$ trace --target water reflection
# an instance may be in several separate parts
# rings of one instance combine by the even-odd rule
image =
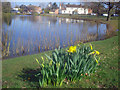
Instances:
[[[32,23],[37,22],[39,21],[37,20],[41,18],[34,16],[29,16],[31,15],[27,16],[29,15],[24,16],[26,15],[21,15],[19,18],[23,21],[28,20],[26,21],[31,21]],[[31,19],[31,17],[32,17],[32,18]]]
[[[71,45],[79,41],[85,42],[83,41],[99,40],[105,37],[103,36],[106,35],[107,31],[106,31],[109,26],[106,27],[106,24],[91,22],[80,20],[71,19],[67,18],[47,17],[43,16],[19,15],[17,16],[12,16],[9,22],[11,22],[10,24],[4,23],[9,21],[5,20],[4,20],[2,25],[3,31],[3,37],[2,41],[3,45],[3,57],[16,56],[17,56],[36,53],[41,52],[47,50],[51,50],[59,46],[64,47]]]
[[[3,22],[7,24],[7,25],[11,25],[12,21],[12,19],[11,15],[5,15],[1,18],[3,18],[2,21]]]

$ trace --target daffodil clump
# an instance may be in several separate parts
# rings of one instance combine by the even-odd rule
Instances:
[[[39,77],[39,83],[40,87],[43,87],[49,84],[53,84],[55,86],[59,85],[61,86],[63,82],[67,81],[65,80],[74,81],[81,80],[82,77],[88,76],[92,73],[93,73],[96,67],[100,60],[99,53],[100,55],[100,52],[94,49],[91,44],[87,46],[85,45],[70,46],[69,49],[65,50],[66,49],[61,49],[60,47],[57,49],[56,49],[53,51],[51,56],[46,55],[47,58],[45,59],[46,58],[41,57],[42,62],[41,64],[37,58],[36,61],[40,66],[40,73],[39,73],[35,76]],[[48,63],[45,63],[45,60],[47,60]]]

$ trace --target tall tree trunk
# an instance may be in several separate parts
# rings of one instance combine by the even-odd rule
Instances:
[[[109,21],[110,15],[110,9],[109,7],[107,19],[106,21]]]
[[[114,3],[109,2],[108,5],[109,8],[108,11],[107,22],[109,20],[111,15],[110,14],[110,10],[114,7]]]
[[[110,1],[109,3],[108,7],[109,5],[108,13],[107,20],[105,21],[109,21],[110,13]]]

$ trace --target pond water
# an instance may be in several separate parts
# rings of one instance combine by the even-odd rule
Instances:
[[[84,42],[85,41],[90,41],[104,39],[104,36],[107,34],[108,28],[107,24],[97,23],[96,22],[79,20],[65,18],[51,17],[41,16],[23,15],[17,15],[9,17],[9,19],[4,18],[2,23],[2,41],[3,47],[2,49],[3,53],[3,57],[12,57],[24,55],[32,54],[48,50],[51,50],[58,47],[58,46],[62,47],[66,47],[70,45],[74,45],[76,42],[80,41]]]

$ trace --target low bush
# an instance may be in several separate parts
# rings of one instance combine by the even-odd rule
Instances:
[[[76,46],[70,46],[68,50],[62,49],[60,47],[57,49],[56,49],[53,51],[51,56],[46,55],[46,59],[49,62],[45,63],[45,59],[42,57],[41,56],[42,62],[41,64],[37,58],[36,59],[37,62],[40,66],[40,72],[35,76],[38,77],[39,77],[39,83],[40,87],[43,87],[49,84],[51,84],[55,86],[59,85],[61,86],[64,80],[65,81],[74,81],[81,80],[82,77],[87,76],[94,72],[98,63],[100,59],[99,55],[100,53],[93,48],[91,44],[89,45],[91,46],[82,45],[81,47],[80,45]]]

